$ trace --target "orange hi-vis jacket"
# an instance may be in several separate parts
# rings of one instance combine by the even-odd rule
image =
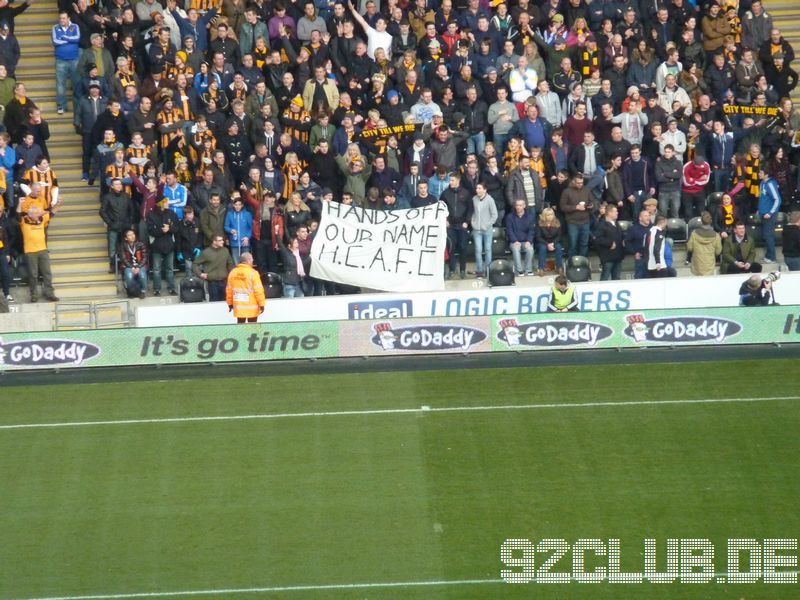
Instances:
[[[260,314],[260,310],[265,304],[265,292],[259,274],[256,269],[249,265],[242,263],[235,267],[228,275],[226,291],[226,300],[228,305],[233,307],[233,313],[236,318],[251,318],[256,317]]]

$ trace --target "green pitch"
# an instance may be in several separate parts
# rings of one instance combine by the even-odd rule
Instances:
[[[726,570],[724,549],[727,538],[800,538],[800,372],[795,361],[748,362],[412,372],[286,377],[249,377],[247,365],[239,378],[2,389],[0,396],[0,598],[111,597],[173,597],[168,592],[207,591],[206,598],[624,598],[787,598],[800,596],[800,585],[709,585],[507,584],[501,581],[500,547],[507,538],[527,538],[535,544],[544,538],[621,540],[622,571],[642,571],[643,539],[656,538],[662,571],[667,538],[708,538],[716,547],[715,569]],[[8,428],[16,424],[74,423],[70,426]],[[570,554],[551,571],[570,572]],[[607,563],[588,554],[587,570]],[[537,555],[537,568],[548,555]]]

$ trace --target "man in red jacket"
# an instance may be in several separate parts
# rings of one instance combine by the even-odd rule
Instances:
[[[687,162],[683,167],[682,186],[682,201],[685,218],[688,220],[695,216],[699,216],[705,208],[705,189],[710,179],[710,175],[711,171],[709,163],[705,161],[703,156],[697,153],[692,161]]]

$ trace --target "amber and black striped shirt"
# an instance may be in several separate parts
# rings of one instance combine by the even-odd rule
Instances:
[[[53,196],[53,189],[58,187],[58,180],[55,172],[50,168],[43,172],[34,167],[27,170],[22,178],[22,182],[29,186],[38,182],[41,186],[46,208],[48,209],[52,206]]]

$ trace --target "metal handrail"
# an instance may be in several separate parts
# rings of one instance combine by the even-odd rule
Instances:
[[[119,326],[130,326],[131,320],[130,302],[126,300],[111,300],[107,301],[71,302],[56,304],[54,315],[55,320],[54,325],[54,330],[68,329],[95,329]],[[101,322],[99,316],[100,310],[118,305],[124,318],[118,320]],[[63,313],[74,312],[80,312],[85,311],[86,321],[64,323]]]

